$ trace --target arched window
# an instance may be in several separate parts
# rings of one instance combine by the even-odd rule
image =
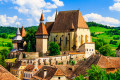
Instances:
[[[55,43],[55,38],[53,40]]]
[[[61,36],[59,39],[59,44],[61,44]]]
[[[88,37],[89,36],[85,35],[85,40],[86,44],[88,41]]]

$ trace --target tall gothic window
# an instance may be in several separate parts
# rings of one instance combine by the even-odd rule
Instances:
[[[65,45],[67,45],[67,38],[66,36],[64,41]]]
[[[55,43],[55,38],[53,40]]]
[[[59,39],[59,44],[61,44],[61,36]]]

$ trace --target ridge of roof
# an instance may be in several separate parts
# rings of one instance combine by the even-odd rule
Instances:
[[[78,10],[74,10],[70,11],[61,11],[59,12],[54,24],[52,29],[51,32],[70,32],[72,27],[73,27],[73,24],[75,29],[73,30],[77,30],[77,28],[80,28],[89,29],[88,26],[85,21],[80,11]]]

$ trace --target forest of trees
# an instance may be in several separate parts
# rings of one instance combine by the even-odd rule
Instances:
[[[87,70],[87,74],[83,75],[79,74],[79,76],[75,77],[75,79],[73,80],[120,80],[120,70],[118,70],[114,73],[107,73],[105,69],[103,69],[96,65],[92,65],[90,70]]]

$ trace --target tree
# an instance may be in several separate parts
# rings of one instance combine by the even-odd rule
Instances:
[[[9,51],[8,49],[4,49],[0,51],[0,54],[6,58],[8,57]]]
[[[32,50],[32,48],[30,40],[29,41],[27,45],[27,52],[31,52]]]
[[[60,55],[60,51],[59,46],[57,43],[53,42],[50,43],[49,51],[50,51],[49,55],[52,56],[56,55]]]
[[[0,54],[0,65],[3,65],[1,66],[6,67],[5,56]]]
[[[105,56],[110,56],[112,52],[111,49],[112,48],[108,45],[105,45],[99,48],[100,55],[101,54]]]
[[[108,80],[105,69],[103,69],[96,65],[92,65],[90,70],[87,70],[87,75],[88,75],[90,80]]]
[[[6,38],[4,39],[8,38],[8,35],[5,33],[3,33],[2,36],[2,38]]]
[[[31,28],[32,29],[29,29],[25,37],[24,38],[24,39],[27,43],[26,48],[28,45],[29,40],[30,41],[30,45],[32,50],[30,51],[32,52],[36,51],[36,40],[35,35],[36,31],[35,30]],[[27,51],[27,48],[24,50]]]
[[[73,80],[88,80],[82,75],[80,73],[78,77],[74,77],[76,78]]]
[[[99,50],[99,48],[107,44],[103,39],[97,39],[95,42],[95,49],[98,50]]]
[[[10,51],[11,49],[12,51],[13,47],[12,43],[7,43],[7,47],[10,47]]]

